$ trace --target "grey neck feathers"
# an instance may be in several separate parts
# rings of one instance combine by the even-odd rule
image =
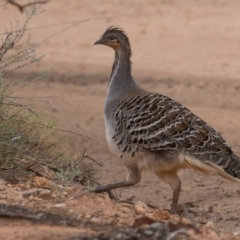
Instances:
[[[126,94],[130,91],[136,89],[140,89],[135,82],[132,77],[131,72],[131,49],[126,47],[124,50],[124,48],[118,49],[115,50],[115,58],[110,78],[109,85],[109,94],[117,96],[121,95],[121,96]]]
[[[131,50],[125,49],[116,49],[115,52],[115,58],[110,78],[110,84],[116,75],[121,74],[123,77],[124,75],[127,76],[127,75],[131,76],[131,66],[132,64],[130,59],[131,57]]]

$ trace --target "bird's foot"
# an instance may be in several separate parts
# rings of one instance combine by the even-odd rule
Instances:
[[[111,191],[111,190],[100,191],[99,186],[102,186],[100,185],[95,187],[89,188],[86,187],[82,189],[82,191],[87,192],[92,192],[99,193],[106,192],[108,194],[109,198],[113,200],[118,201],[118,199]]]

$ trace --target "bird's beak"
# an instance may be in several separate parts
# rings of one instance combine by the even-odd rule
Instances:
[[[94,44],[94,45],[101,44],[104,42],[102,41],[104,40],[101,39],[97,40]]]

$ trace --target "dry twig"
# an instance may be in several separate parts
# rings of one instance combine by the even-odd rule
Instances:
[[[15,0],[6,0],[7,2],[8,3],[9,3],[17,7],[22,14],[24,10],[24,9],[29,6],[37,4],[44,4],[48,2],[50,0],[46,0],[40,1],[32,2],[22,5],[18,3],[15,2]]]

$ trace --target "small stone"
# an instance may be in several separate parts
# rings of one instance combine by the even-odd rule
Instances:
[[[40,177],[36,176],[33,181],[34,185],[38,187],[49,188],[51,188],[52,185],[50,180],[46,178],[42,177]]]
[[[155,229],[158,229],[164,224],[160,222],[155,222],[151,224],[151,227]]]
[[[65,191],[61,194],[65,197],[68,197],[68,193]]]
[[[165,220],[166,220],[170,219],[170,215],[169,212],[161,209],[156,209],[158,210],[155,210],[153,214],[153,218],[158,221]]]
[[[142,215],[146,213],[146,210],[142,207],[138,205],[136,205],[135,204],[134,209],[137,215]]]
[[[100,218],[93,217],[91,220],[92,222],[100,224],[102,221],[102,219]]]
[[[51,191],[49,190],[44,190],[40,192],[38,196],[39,196],[39,198],[45,199],[44,200],[52,198],[51,197]]]
[[[58,203],[60,204],[56,204],[51,207],[58,208],[62,208],[68,206],[64,203]]]
[[[145,214],[148,209],[148,206],[144,203],[140,201],[136,203],[134,207],[134,209],[136,213],[136,214],[141,215]]]
[[[144,230],[144,234],[148,236],[152,236],[153,235],[153,231],[149,229],[145,229],[147,230]]]
[[[58,198],[59,197],[59,193],[55,191],[51,194],[52,199],[53,198]]]
[[[206,224],[206,227],[212,230],[215,230],[215,226],[213,222],[212,221],[208,221]]]
[[[23,195],[21,193],[14,190],[10,188],[8,189],[7,190],[7,199],[10,200],[19,201],[23,199]]]
[[[201,182],[201,179],[197,178],[195,178],[194,181],[197,182]]]

